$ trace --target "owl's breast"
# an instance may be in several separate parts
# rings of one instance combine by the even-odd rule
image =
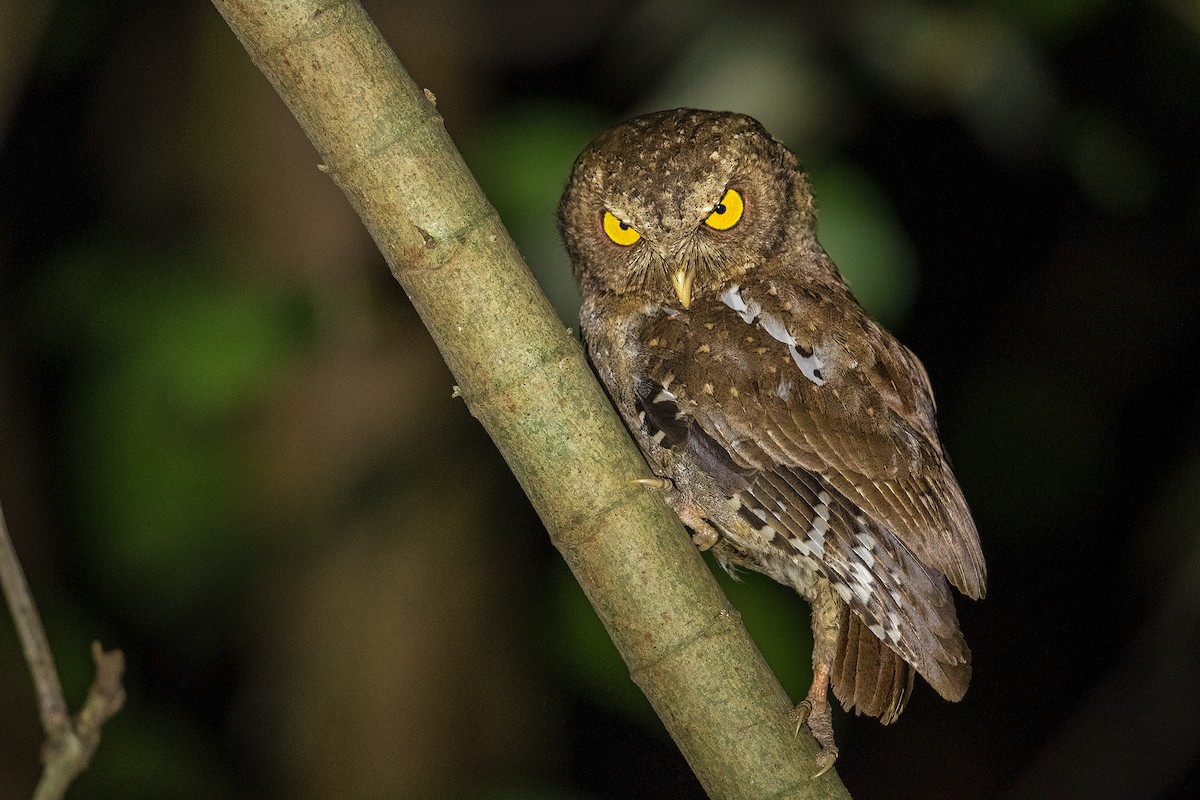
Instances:
[[[847,378],[847,352],[834,332],[811,322],[796,305],[763,292],[755,293],[731,284],[718,295],[702,298],[686,312],[649,319],[639,337],[644,346],[641,369],[651,374],[670,375],[673,381],[685,381],[693,397],[700,403],[705,396],[715,403],[807,405],[837,402]]]

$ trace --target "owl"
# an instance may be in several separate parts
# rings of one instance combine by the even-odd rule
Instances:
[[[939,440],[930,381],[919,359],[865,313],[816,239],[813,191],[795,156],[750,116],[679,108],[635,118],[601,134],[578,156],[559,206],[559,226],[582,293],[581,330],[594,369],[654,473],[639,482],[661,489],[701,549],[711,548],[720,566],[758,571],[798,591],[811,605],[814,647],[812,686],[794,713],[796,727],[806,723],[821,746],[822,773],[837,758],[828,695],[830,688],[846,708],[891,723],[904,711],[917,672],[945,699],[961,700],[971,679],[970,652],[961,634],[949,585],[972,599],[985,595],[986,570],[975,525]]]

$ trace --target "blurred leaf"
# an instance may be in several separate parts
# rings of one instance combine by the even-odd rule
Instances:
[[[1142,537],[1137,544],[1140,548],[1131,565],[1136,574],[1151,588],[1162,580],[1162,576],[1171,574],[1195,548],[1200,529],[1200,453],[1194,450],[1185,456],[1164,478],[1150,508],[1151,534]]]
[[[687,38],[679,57],[665,66],[655,83],[647,87],[633,110],[634,114],[679,107],[735,111],[755,117],[773,134],[806,159],[844,125],[851,112],[847,107],[850,94],[819,56],[817,43],[808,37],[803,25],[790,25],[788,16],[743,5],[737,14],[728,14],[715,4],[711,14],[698,13],[691,4],[661,3],[642,5],[640,12],[656,11],[660,17],[702,19],[706,23]],[[674,47],[678,25],[663,29],[646,22],[644,37],[654,39],[669,39]],[[631,57],[613,66],[615,70],[628,71]],[[645,79],[640,75],[630,75],[631,80]]]
[[[862,6],[863,12],[853,17],[853,30],[847,41],[867,68],[884,84],[890,86],[907,106],[923,107],[928,111],[951,108],[968,124],[978,141],[997,156],[1020,159],[1042,152],[1052,140],[1058,105],[1052,76],[1029,36],[1022,30],[984,5],[881,2]]]
[[[41,299],[56,309],[45,317],[44,339],[58,358],[73,361],[73,379],[64,388],[62,448],[67,455],[68,479],[79,504],[75,514],[86,535],[81,543],[107,588],[126,598],[155,597],[155,604],[138,604],[139,611],[165,621],[216,588],[213,579],[231,556],[247,549],[248,438],[256,406],[299,349],[306,327],[304,307],[294,295],[210,277],[204,263],[149,263],[134,253],[80,250],[62,261]]]
[[[47,79],[65,82],[74,77],[75,71],[84,68],[88,58],[103,44],[103,39],[110,29],[115,7],[108,4],[87,2],[83,0],[59,0],[49,4],[50,18],[44,29],[44,37],[39,49],[39,73]],[[34,12],[17,6],[19,13],[28,14]]]
[[[899,327],[908,317],[916,290],[917,270],[914,250],[885,195],[867,174],[847,163],[839,162],[812,168],[811,175],[818,206],[818,237],[859,301],[868,312],[888,328]]]
[[[562,319],[572,326],[578,314],[579,296],[557,228],[557,204],[576,158],[589,141],[611,123],[594,110],[580,106],[547,101],[513,106],[481,127],[474,140],[465,146],[466,158],[489,199],[496,208],[518,247]]]

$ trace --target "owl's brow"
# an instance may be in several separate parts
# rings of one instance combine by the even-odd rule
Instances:
[[[719,189],[715,195],[716,200],[704,206],[700,206],[697,210],[700,214],[705,216],[719,206],[726,193],[734,186],[735,180],[732,178],[724,184],[723,188]]]
[[[603,211],[610,213],[626,224],[633,225],[633,221],[632,216],[628,214],[626,210],[607,201],[603,202]]]

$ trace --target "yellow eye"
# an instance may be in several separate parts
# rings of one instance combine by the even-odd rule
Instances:
[[[602,225],[605,233],[614,243],[624,246],[631,246],[641,238],[641,234],[628,224],[620,220],[610,212],[606,211],[603,217]]]
[[[735,189],[727,189],[720,201],[714,208],[712,212],[704,221],[707,225],[717,230],[728,230],[737,224],[743,216],[744,204],[741,196]]]

